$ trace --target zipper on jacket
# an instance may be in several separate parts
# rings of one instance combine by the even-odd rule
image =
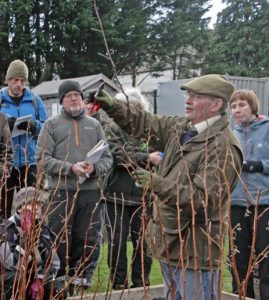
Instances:
[[[19,151],[19,164],[18,168],[22,167],[22,155],[21,150],[20,148]],[[21,117],[20,116],[20,112],[19,105],[21,104],[17,105],[17,118]],[[21,149],[21,142],[22,143],[21,139],[21,135],[18,136],[19,140],[19,145]],[[25,158],[25,165],[29,164],[28,163],[28,161],[26,157]],[[27,151],[27,149],[24,150]],[[26,144],[27,146],[27,143]],[[25,153],[24,154],[25,156]]]
[[[249,155],[248,150],[248,127],[247,125],[244,129],[244,147],[243,152],[244,150],[243,156],[244,154],[244,160],[247,160]],[[244,181],[243,192],[244,197],[246,200],[248,206],[248,177],[249,177],[247,172],[244,172],[243,183]]]
[[[77,121],[73,119],[74,123],[75,133],[75,142],[78,147],[79,145],[78,130],[78,122]]]

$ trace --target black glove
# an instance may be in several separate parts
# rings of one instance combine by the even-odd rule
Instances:
[[[25,122],[21,122],[17,127],[18,129],[23,130],[27,130],[28,125],[28,121],[23,121]]]
[[[261,161],[257,161],[247,160],[243,162],[243,165],[242,170],[245,172],[249,172],[251,173],[258,172],[262,173],[263,171],[263,166]]]
[[[84,102],[88,103],[92,103],[96,101],[96,97],[102,95],[101,91],[103,88],[105,84],[105,82],[102,82],[98,88],[94,89],[92,89],[88,91],[84,94]]]
[[[118,147],[115,147],[111,152],[111,153],[113,157],[114,163],[115,165],[122,164],[124,161],[124,154],[122,149]]]
[[[142,152],[141,151],[139,152],[128,151],[127,154],[130,159],[138,164],[140,165],[138,166],[145,166],[147,163],[148,157],[148,153]]]
[[[37,134],[36,133],[36,123],[33,121],[26,121],[22,122],[16,127],[21,130],[25,130],[29,132],[33,135]]]
[[[147,163],[148,157],[147,149],[143,150],[143,148],[136,146],[134,146],[130,143],[127,144],[126,143],[124,148],[127,154],[129,160],[131,160],[134,162],[135,162],[141,166],[145,167]]]
[[[93,89],[84,94],[83,101],[83,102],[88,103],[93,103],[95,101],[95,97],[94,97],[97,91],[97,89]]]
[[[14,117],[11,117],[7,118],[7,119],[10,130],[11,132],[13,130],[15,122],[16,122],[16,118]]]

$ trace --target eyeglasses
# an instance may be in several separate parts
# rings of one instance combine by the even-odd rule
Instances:
[[[64,95],[64,97],[68,99],[68,100],[73,98],[73,97],[77,98],[77,99],[82,97],[80,93],[78,92],[71,92]]]
[[[199,100],[204,98],[208,96],[199,94],[189,91],[187,92],[186,92],[184,96],[185,96],[185,99],[191,98],[193,100]]]

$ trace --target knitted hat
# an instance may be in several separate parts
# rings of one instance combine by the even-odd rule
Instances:
[[[60,105],[62,102],[62,100],[65,95],[66,94],[71,91],[76,91],[80,93],[83,99],[83,95],[80,84],[76,81],[70,80],[66,80],[59,86],[58,91]]]
[[[202,76],[200,77],[192,80],[181,86],[182,91],[183,90],[189,90],[198,94],[205,95],[213,96],[221,98],[224,102],[228,102],[234,90],[234,87],[232,83],[230,83],[226,77],[221,75],[215,74],[211,74],[209,75]]]
[[[11,62],[7,70],[6,76],[6,80],[8,80],[15,77],[23,77],[27,82],[28,80],[28,68],[24,62],[20,60],[15,60]]]
[[[26,187],[21,189],[20,189],[15,198],[15,207],[16,211],[21,208],[30,203],[33,203],[34,201],[38,202],[42,202],[42,198],[41,194],[38,190],[33,187]]]

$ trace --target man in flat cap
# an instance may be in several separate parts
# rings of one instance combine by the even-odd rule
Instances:
[[[28,86],[28,67],[22,60],[13,60],[7,69],[6,78],[7,87],[2,88],[0,92],[0,111],[6,115],[12,135],[12,139],[14,154],[13,163],[10,176],[5,179],[5,184],[2,190],[2,198],[1,203],[2,217],[6,219],[10,217],[13,199],[14,191],[26,186],[35,186],[37,172],[35,155],[37,136],[43,124],[47,117],[43,103],[40,97],[32,93]],[[29,116],[24,121],[18,122],[20,117]],[[16,120],[18,125],[14,127]]]
[[[153,201],[153,214],[150,222],[146,230],[146,238],[153,253],[161,262],[165,286],[164,291],[166,299],[175,299],[200,300],[219,299],[221,291],[220,273],[228,220],[229,198],[237,180],[242,164],[242,153],[238,142],[230,129],[225,110],[229,99],[234,89],[233,85],[222,75],[212,74],[193,79],[180,87],[186,91],[185,106],[185,117],[156,116],[113,98],[104,91],[97,98],[102,107],[124,130],[151,141],[150,137],[157,137],[157,144],[152,146],[165,154],[156,173],[139,168],[134,173],[137,183],[145,189],[150,190],[155,197]]]

